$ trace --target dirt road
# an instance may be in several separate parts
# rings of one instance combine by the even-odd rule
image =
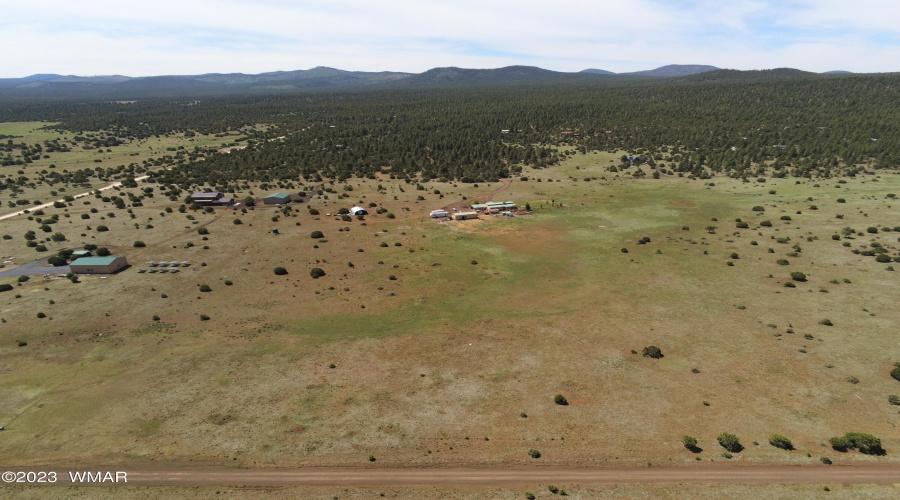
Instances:
[[[0,216],[0,220],[4,220],[10,218],[25,214],[26,211],[31,212],[45,208],[52,207],[55,202],[64,202],[63,198],[52,202],[45,203],[27,208],[16,212]],[[108,184],[105,186],[97,189],[97,191],[105,191],[120,186],[123,182],[117,181]],[[75,200],[93,194],[94,190],[74,195]],[[135,181],[140,181],[149,177],[149,174],[134,178]]]
[[[770,466],[713,464],[683,467],[605,467],[589,468],[559,467],[533,467],[446,469],[317,468],[292,470],[266,469],[250,470],[196,469],[126,470],[128,484],[162,485],[281,486],[339,486],[354,487],[377,486],[445,486],[478,485],[504,486],[544,484],[590,485],[609,484],[766,484],[853,483],[900,484],[900,464],[812,466]],[[59,484],[70,484],[69,472],[59,470]]]

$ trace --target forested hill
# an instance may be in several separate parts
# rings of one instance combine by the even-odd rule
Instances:
[[[86,77],[45,74],[22,78],[0,79],[0,97],[21,98],[132,100],[155,98],[197,98],[221,96],[289,94],[303,92],[349,90],[367,88],[413,88],[562,83],[602,83],[612,81],[634,81],[642,79],[684,78],[693,81],[702,81],[724,79],[752,79],[800,76],[813,78],[831,76],[784,68],[772,70],[752,71],[723,70],[707,65],[668,65],[653,70],[617,74],[603,70],[591,69],[575,73],[560,72],[527,66],[514,66],[492,69],[474,69],[451,67],[435,68],[419,74],[396,72],[371,72],[349,71],[319,66],[308,70],[284,71],[256,74],[230,74],[174,75],[133,78],[120,75]]]
[[[383,84],[392,81],[406,78],[411,74],[398,72],[370,72],[348,71],[324,67],[319,67],[307,70],[271,72],[253,75],[243,74],[208,74],[188,76],[160,76],[133,78],[120,76],[100,77],[86,77],[51,75],[34,75],[30,77],[15,79],[0,79],[0,96],[28,98],[66,98],[128,100],[152,98],[205,97],[213,96],[288,93],[316,90],[349,89]]]
[[[476,182],[521,174],[523,166],[550,167],[566,156],[600,150],[630,152],[671,171],[701,177],[717,173],[746,178],[764,175],[810,177],[853,175],[863,170],[900,168],[900,75],[811,75],[795,72],[715,72],[717,79],[698,76],[670,79],[639,78],[623,79],[601,75],[581,75],[582,81],[570,81],[529,68],[510,69],[524,79],[520,84],[495,85],[487,73],[485,85],[441,85],[418,88],[381,89],[181,99],[147,99],[130,102],[47,99],[0,99],[0,121],[58,121],[56,128],[77,134],[98,130],[124,141],[165,134],[215,134],[242,130],[245,148],[226,153],[202,149],[186,150],[133,169],[145,171],[164,166],[173,168],[153,172],[154,181],[183,186],[207,185],[229,193],[237,182],[305,178],[342,178],[373,175],[380,170],[409,180],[437,178]],[[453,78],[463,73],[451,68],[434,72],[433,78]],[[6,157],[7,163],[28,160]],[[269,124],[265,131],[250,126]],[[534,75],[547,80],[534,83]]]

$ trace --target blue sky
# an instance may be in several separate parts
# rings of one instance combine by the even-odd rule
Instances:
[[[72,0],[0,0],[0,41],[0,77],[21,77],[37,73],[144,76],[169,74],[250,73],[328,66],[347,70],[420,72],[438,66],[493,68],[521,63],[564,72],[595,68],[618,72],[650,69],[668,64],[704,64],[737,69],[796,68],[810,71],[847,70],[857,72],[900,72],[900,0],[750,0],[735,2],[704,0],[601,0],[561,3],[526,0],[367,0],[158,0],[152,1]]]

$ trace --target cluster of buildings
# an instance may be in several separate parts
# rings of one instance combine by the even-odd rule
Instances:
[[[435,210],[430,213],[430,217],[435,218],[446,218],[456,220],[478,219],[479,214],[491,214],[513,215],[513,211],[517,210],[517,206],[515,202],[509,201],[503,202],[487,202],[483,204],[471,204],[472,211],[464,212],[456,211],[451,213],[443,209]]]
[[[512,211],[517,210],[517,206],[515,202],[509,201],[503,202],[487,202],[483,204],[475,204],[471,205],[472,209],[479,213],[495,214],[506,211]]]

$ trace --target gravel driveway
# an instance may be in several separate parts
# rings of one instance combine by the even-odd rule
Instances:
[[[48,265],[47,258],[42,258],[16,267],[11,269],[3,269],[0,273],[0,278],[8,277],[27,276],[41,276],[47,274],[65,274],[70,272],[70,266],[60,266],[54,267]]]

